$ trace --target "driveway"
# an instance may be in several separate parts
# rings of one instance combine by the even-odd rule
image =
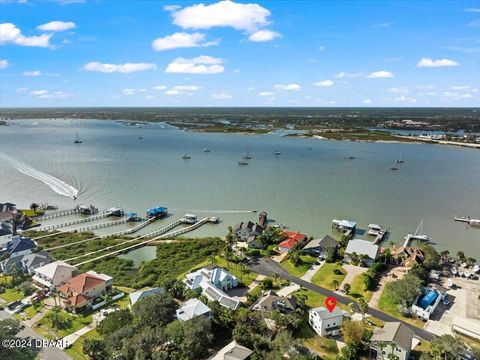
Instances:
[[[277,263],[271,259],[267,258],[261,258],[259,259],[253,260],[249,267],[253,271],[259,274],[270,276],[274,273],[277,273],[279,277],[290,281],[308,289],[326,296],[334,296],[338,302],[347,305],[350,303],[354,303],[355,311],[359,312],[358,304],[351,299],[335,293],[333,292],[296,277],[290,274],[286,271]],[[376,309],[369,307],[367,313],[385,322],[401,322],[413,330],[417,336],[427,341],[431,341],[435,339],[435,335],[423,329],[418,328],[412,325],[390,315]]]
[[[369,269],[367,268],[361,267],[348,264],[344,264],[342,267],[344,268],[347,273],[347,274],[342,282],[339,286],[338,289],[343,289],[343,285],[346,284],[351,284],[357,275],[359,275],[367,271]]]
[[[403,278],[406,273],[407,268],[401,267],[396,267],[383,274],[376,289],[373,293],[371,298],[369,302],[369,306],[377,308],[379,300],[386,284],[393,281]]]

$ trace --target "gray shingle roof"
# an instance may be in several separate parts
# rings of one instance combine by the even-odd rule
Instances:
[[[398,322],[386,322],[383,328],[375,329],[374,333],[370,341],[377,342],[393,342],[403,349],[407,351],[411,350],[412,340],[414,335],[414,331],[410,328],[402,323]]]

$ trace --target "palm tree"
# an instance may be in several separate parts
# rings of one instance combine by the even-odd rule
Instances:
[[[37,203],[33,203],[30,205],[30,209],[34,211],[35,214],[39,206]]]
[[[275,271],[272,275],[273,281],[274,279],[274,284],[276,284],[279,277],[279,276]]]
[[[382,360],[383,359],[384,359],[383,349],[387,346],[386,345],[384,342],[378,342],[377,345],[378,349],[379,348]]]
[[[358,300],[358,304],[361,314],[362,312],[362,322],[366,313],[368,309],[368,305],[366,301],[365,301],[363,297],[362,297]]]
[[[338,289],[339,285],[339,284],[338,280],[334,279],[332,282],[332,287],[334,290],[335,291]]]

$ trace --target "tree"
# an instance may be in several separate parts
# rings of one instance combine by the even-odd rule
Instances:
[[[387,290],[397,304],[401,304],[403,308],[403,312],[412,305],[416,297],[420,295],[421,293],[422,280],[415,276],[411,274],[406,274],[404,278],[393,282],[387,285]]]
[[[36,358],[36,356],[33,350],[28,348],[20,348],[4,346],[0,345],[0,355],[0,359],[17,359],[32,360]],[[21,324],[18,320],[14,319],[5,319],[0,321],[0,344],[4,341],[16,339],[16,335],[21,331]]]
[[[268,290],[273,288],[273,282],[271,278],[267,277],[263,279],[261,283],[261,288],[264,290]]]
[[[364,299],[362,296],[358,301],[358,305],[361,313],[362,313],[362,320],[365,315],[365,314],[368,310],[368,304]]]
[[[294,250],[295,251],[290,252],[289,257],[290,262],[295,266],[297,266],[301,265],[302,261],[300,257],[300,255],[298,251]]]
[[[160,294],[158,295],[151,296],[137,302],[133,305],[132,310],[135,318],[135,322],[140,326],[150,326],[154,324],[158,326],[164,326],[174,320],[174,316],[176,312],[176,303],[171,297],[167,295]]]
[[[463,353],[466,349],[466,345],[462,340],[457,337],[447,334],[439,337],[434,340],[431,344],[431,348],[429,354],[434,360],[445,360],[456,359],[458,358],[458,354]]]
[[[274,285],[275,284],[276,284],[279,278],[279,276],[275,271],[272,275]]]
[[[349,320],[343,322],[342,328],[342,332],[344,337],[345,342],[352,344],[356,347],[358,347],[362,341],[363,335],[365,329],[364,324],[360,321],[355,321]]]
[[[338,247],[329,247],[331,248],[327,248],[326,255],[326,260],[324,260],[328,263],[332,263],[336,261],[338,255],[337,248]]]
[[[425,268],[429,270],[438,267],[440,260],[440,256],[433,246],[429,245],[430,244],[425,244],[422,249],[424,253],[424,259],[422,264]]]
[[[476,259],[472,257],[468,257],[467,259],[467,263],[469,266],[473,266],[476,262]]]
[[[90,358],[95,360],[100,359],[106,358],[105,349],[105,345],[103,341],[99,339],[86,339],[84,340],[82,349],[83,353],[87,355]]]
[[[337,355],[336,360],[354,360],[358,359],[357,354],[358,350],[357,349],[353,344],[349,343],[347,343],[341,350],[339,354]]]
[[[132,323],[133,319],[133,314],[127,309],[121,309],[123,310],[118,310],[111,313],[106,316],[104,320],[100,322],[96,329],[98,333],[105,337],[125,326],[127,326]]]
[[[334,290],[335,292],[338,289],[339,285],[339,284],[338,280],[334,279],[332,282],[332,287]]]
[[[351,285],[347,283],[345,285],[344,283],[343,289],[344,293],[348,295],[351,289]]]
[[[37,203],[33,203],[30,205],[30,209],[34,211],[34,213],[36,213],[38,208],[39,208],[39,205]]]
[[[464,262],[466,258],[464,252],[462,251],[458,251],[457,254],[457,258],[462,262]]]
[[[449,254],[450,254],[449,250],[445,250],[440,253],[440,254],[443,260],[444,258],[444,260],[448,259]]]

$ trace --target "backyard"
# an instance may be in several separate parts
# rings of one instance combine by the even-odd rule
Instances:
[[[288,272],[293,275],[300,278],[314,265],[317,259],[309,255],[300,255],[301,262],[302,263],[296,266],[292,263],[288,257],[281,262],[281,266]]]
[[[53,310],[54,309],[48,311],[46,315],[42,318],[34,329],[35,331],[49,339],[56,338],[62,338],[75,332],[92,323],[92,313],[90,312],[84,314],[74,315],[63,311]]]
[[[314,284],[319,286],[330,290],[334,290],[334,281],[336,281],[338,285],[341,284],[346,275],[346,271],[345,270],[340,263],[325,263],[313,277],[311,281]]]
[[[372,296],[373,292],[369,290],[367,290],[364,281],[364,274],[361,274],[356,276],[350,285],[351,285],[351,287],[348,296],[354,299],[354,300],[358,300],[359,298],[363,297],[367,304],[370,300]]]

